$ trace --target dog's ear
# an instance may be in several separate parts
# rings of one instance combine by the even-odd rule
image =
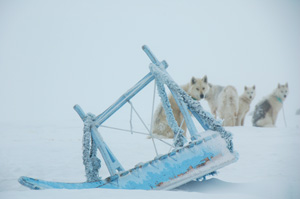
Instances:
[[[279,82],[278,84],[278,88],[282,87],[281,86]]]
[[[247,91],[247,86],[246,87],[245,85],[244,90]]]
[[[204,83],[207,83],[207,77],[206,74],[203,78]]]
[[[256,86],[255,88],[255,84],[253,87],[253,90],[255,90]]]
[[[191,82],[191,84],[195,84],[197,81],[195,77],[192,77]]]
[[[285,84],[286,88],[288,88],[288,83]]]
[[[212,88],[212,84],[210,83],[208,83],[209,87]]]

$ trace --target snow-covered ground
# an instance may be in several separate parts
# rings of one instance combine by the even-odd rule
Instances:
[[[150,1],[132,0],[91,1],[69,0],[58,0],[46,1],[32,0],[24,1],[20,0],[10,1],[0,0],[0,173],[0,198],[8,199],[23,198],[94,198],[98,197],[113,198],[231,198],[300,198],[300,156],[300,114],[296,115],[300,107],[300,57],[300,1],[290,0],[260,0],[246,1],[234,0],[222,1],[188,0],[154,0]],[[274,90],[278,83],[288,83],[290,92],[284,103],[284,109],[287,125],[285,125],[282,110],[279,114],[276,128],[256,128],[251,126],[251,115],[247,116],[245,126],[228,128],[234,135],[234,146],[240,157],[238,162],[221,169],[218,175],[203,182],[191,182],[172,191],[112,190],[95,189],[91,190],[52,190],[34,191],[20,185],[17,180],[21,176],[28,176],[51,181],[76,182],[85,181],[81,145],[83,123],[71,107],[77,103],[87,112],[99,114],[109,106],[122,94],[149,72],[149,60],[141,49],[144,44],[148,45],[159,60],[165,59],[169,64],[168,72],[179,85],[185,84],[194,76],[200,78],[207,74],[209,83],[235,86],[240,95],[243,91],[244,86],[256,85],[256,96],[251,105],[250,113],[259,101]],[[152,142],[144,136],[102,128],[100,132],[123,166],[128,169],[140,162],[148,161],[155,156]],[[153,85],[149,85],[131,101],[149,126],[151,113]],[[105,125],[129,129],[130,106],[126,105],[114,116],[107,121]],[[134,114],[133,119],[134,130],[146,132],[142,124]],[[170,149],[157,141],[159,153],[164,153]],[[109,176],[103,162],[100,174],[104,177]],[[208,110],[207,102],[202,101],[204,108]],[[157,96],[155,102],[156,107],[159,100]]]
[[[300,160],[299,156],[300,146],[300,133],[299,128],[292,124],[287,128],[283,127],[277,128],[233,127],[227,129],[234,134],[234,145],[240,156],[238,162],[219,170],[219,174],[202,182],[193,181],[172,191],[112,190],[101,189],[89,190],[52,190],[34,191],[20,185],[17,180],[21,176],[28,176],[45,180],[67,182],[85,182],[85,175],[82,160],[81,142],[82,130],[81,122],[78,118],[78,121],[68,125],[64,124],[48,125],[24,125],[1,123],[0,157],[1,161],[0,180],[0,198],[82,198],[86,197],[133,198],[161,198],[165,197],[180,198],[184,197],[201,198],[300,198],[299,188],[300,184]],[[155,155],[151,140],[142,135],[137,135],[124,132],[102,129],[102,135],[123,166],[128,169],[141,162],[153,159]],[[168,151],[168,147],[157,142],[160,154]],[[103,160],[100,176],[108,176],[108,172],[105,167]],[[297,120],[299,125],[300,116],[295,116]]]

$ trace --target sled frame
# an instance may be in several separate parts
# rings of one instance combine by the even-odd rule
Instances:
[[[26,177],[20,177],[19,181],[20,183],[33,189],[54,188],[80,189],[85,188],[113,188],[136,189],[171,189],[197,178],[208,175],[216,170],[234,162],[238,160],[238,154],[233,151],[231,134],[225,131],[219,122],[215,121],[212,115],[202,110],[201,105],[185,93],[171,78],[165,70],[168,66],[166,61],[160,62],[145,44],[142,48],[151,61],[149,68],[150,72],[145,76],[130,89],[122,95],[119,99],[103,112],[97,116],[92,117],[90,113],[86,114],[79,105],[75,105],[74,109],[88,128],[91,135],[92,141],[100,152],[111,176],[104,180],[100,180],[92,182],[78,183],[61,183],[44,181]],[[174,143],[175,149],[169,153],[161,156],[157,156],[154,160],[138,165],[134,168],[126,171],[105,142],[98,130],[100,126],[116,112],[127,103],[155,78],[157,86],[167,117],[168,123],[174,132]],[[167,111],[170,106],[164,86],[168,87],[182,113],[191,137],[189,144],[183,136],[182,131],[178,125],[174,125],[174,115]],[[201,124],[205,131],[212,131],[210,135],[202,138],[197,130],[191,117],[189,111],[193,114],[197,121]],[[220,141],[221,145],[212,148],[214,140]],[[152,178],[147,182],[148,177],[153,176],[153,172],[158,174],[156,178]],[[183,168],[177,166],[178,163],[187,164],[185,163],[190,162]],[[145,179],[140,179],[141,176],[145,176]],[[158,172],[163,169],[163,173]],[[150,164],[153,168],[149,169]],[[220,160],[223,155],[224,158]],[[136,183],[138,180],[140,184]]]
[[[152,72],[150,72],[130,89],[119,98],[118,100],[102,113],[97,116],[94,120],[94,123],[91,128],[91,132],[92,138],[100,152],[103,158],[111,176],[116,174],[121,171],[125,171],[121,164],[105,142],[102,137],[98,130],[98,126],[99,127],[116,112],[127,103],[138,93],[151,82],[155,79],[159,81],[159,77],[155,77]],[[196,128],[192,120],[187,107],[180,99],[177,92],[172,89],[173,88],[168,87],[170,90],[181,112],[182,113],[188,129],[193,140],[197,136],[198,136]],[[168,65],[166,61],[159,62],[158,60],[151,51],[145,44],[142,48],[151,61],[152,63],[149,67],[160,67],[164,72]],[[75,105],[74,109],[78,114],[84,123],[87,116],[79,105]],[[172,117],[172,115],[169,115],[166,111],[167,117]],[[196,117],[201,124],[202,120]],[[207,130],[206,126],[202,127]],[[162,103],[166,103],[163,100]],[[174,133],[177,134],[177,132]]]

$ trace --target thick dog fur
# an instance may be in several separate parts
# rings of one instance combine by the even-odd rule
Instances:
[[[261,101],[255,106],[255,110],[253,115],[252,122],[253,126],[260,127],[275,127],[276,122],[278,114],[281,109],[283,105],[283,103],[287,96],[289,91],[287,82],[285,85],[282,85],[278,84],[277,88],[267,97]]]
[[[155,112],[152,127],[152,134],[157,137],[164,138],[173,138],[174,134],[172,130],[169,126],[166,117],[165,112],[163,108],[161,103],[160,103]],[[205,75],[202,79],[200,78],[196,78],[192,77],[191,82],[187,84],[182,86],[182,89],[193,98],[197,100],[203,99],[209,88],[207,81],[207,77]],[[184,118],[178,106],[175,101],[175,100],[171,94],[168,95],[170,96],[168,96],[174,116],[177,122],[178,126],[180,126]],[[187,128],[185,123],[184,121],[181,127],[184,131],[184,136],[186,136],[186,132]]]
[[[224,88],[224,87],[218,85],[214,85],[209,83],[209,91],[206,93],[205,98],[206,99],[211,110],[211,113],[217,118],[218,101],[219,94],[221,93]]]
[[[217,112],[219,117],[222,119],[223,119],[223,126],[235,126],[238,110],[238,100],[239,100],[237,91],[236,90],[233,86],[228,86],[224,88],[219,95]]]
[[[244,86],[244,92],[239,98],[239,105],[237,118],[236,122],[236,126],[244,126],[244,121],[245,117],[248,112],[250,108],[250,105],[256,94],[255,86],[251,87]]]

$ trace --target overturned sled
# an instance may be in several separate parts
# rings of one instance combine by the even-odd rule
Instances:
[[[199,102],[193,99],[175,83],[166,71],[168,66],[165,61],[159,62],[151,52],[147,46],[143,46],[143,49],[152,62],[149,67],[151,71],[147,75],[123,95],[111,106],[98,116],[87,114],[76,104],[74,108],[84,123],[83,158],[86,172],[87,182],[79,183],[66,183],[45,181],[24,176],[19,178],[19,183],[32,189],[46,189],[50,188],[59,189],[77,189],[100,188],[123,189],[140,189],[149,190],[154,189],[158,190],[162,189],[166,190],[175,188],[190,181],[204,177],[227,165],[237,161],[239,155],[233,150],[232,135],[223,128],[220,123],[215,120],[211,114],[203,110]],[[174,132],[173,150],[165,155],[156,156],[154,159],[144,163],[140,163],[133,168],[125,170],[104,141],[98,129],[103,123],[126,103],[131,103],[130,100],[134,96],[154,79],[167,117],[168,124]],[[189,142],[183,135],[183,130],[178,126],[173,114],[165,89],[165,85],[169,88],[184,117],[187,127],[191,136]],[[99,150],[111,176],[103,180],[98,176],[98,171],[101,166],[100,160],[96,156],[97,150]],[[190,115],[189,110],[202,126],[205,132],[198,132]],[[150,129],[150,137],[154,139],[152,135]]]

